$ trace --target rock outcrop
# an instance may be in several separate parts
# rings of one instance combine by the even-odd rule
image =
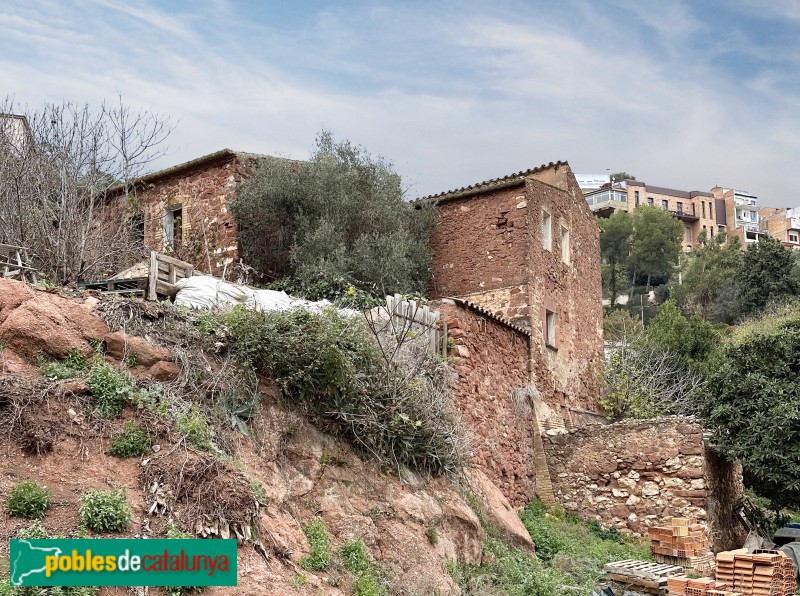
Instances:
[[[234,455],[237,468],[264,490],[264,504],[259,511],[263,542],[274,556],[267,562],[251,548],[239,549],[239,588],[210,588],[208,594],[286,594],[299,573],[306,575],[308,588],[330,594],[344,594],[351,579],[301,570],[299,560],[310,551],[302,526],[318,517],[329,531],[334,552],[349,540],[361,538],[386,577],[414,594],[459,594],[459,590],[446,570],[447,560],[480,565],[485,531],[458,486],[444,478],[421,478],[407,470],[384,471],[377,462],[319,430],[302,416],[281,407],[273,384],[264,379],[260,389],[262,397],[251,420],[249,438],[233,430],[219,438]],[[171,452],[162,442],[174,436],[174,430],[165,430],[159,445],[142,461],[108,457],[108,437],[118,433],[128,419],[156,414],[127,406],[121,418],[97,426],[87,414],[94,404],[89,387],[82,378],[56,382],[41,378],[36,362],[40,356],[62,358],[73,348],[90,357],[98,340],[106,347],[105,359],[130,366],[135,355],[134,377],[171,381],[181,373],[168,345],[156,346],[148,337],[169,343],[162,333],[110,329],[101,316],[97,298],[71,297],[30,287],[19,282],[0,280],[0,403],[0,417],[14,411],[15,430],[6,436],[4,474],[0,482],[0,499],[4,499],[13,483],[30,477],[50,487],[57,502],[42,521],[50,532],[68,536],[77,529],[80,493],[89,488],[126,488],[135,515],[126,535],[158,536],[168,516],[185,525],[185,507],[176,502],[150,512],[151,486],[143,486],[140,471],[147,461]],[[485,515],[514,543],[533,552],[531,539],[500,490],[480,471],[469,472],[470,490],[479,495]],[[0,552],[24,521],[8,517],[4,509],[0,513]],[[155,423],[161,428],[172,423],[168,417]]]

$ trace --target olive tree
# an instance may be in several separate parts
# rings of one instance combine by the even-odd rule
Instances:
[[[435,208],[429,205],[413,205],[405,201],[400,178],[388,161],[371,156],[363,147],[354,145],[348,141],[336,142],[330,132],[324,131],[318,135],[315,149],[307,163],[275,158],[263,160],[252,178],[241,185],[231,208],[236,219],[245,260],[268,281],[286,278],[295,284],[288,288],[313,298],[330,297],[351,286],[374,295],[412,291],[422,292],[426,289],[431,269],[431,253],[429,237],[435,223]]]

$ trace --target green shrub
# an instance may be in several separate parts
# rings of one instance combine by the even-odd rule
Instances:
[[[44,516],[44,512],[50,503],[50,494],[47,488],[32,480],[24,480],[11,487],[6,505],[9,514],[16,517],[22,517],[30,519],[39,519]]]
[[[169,519],[165,527],[165,535],[167,539],[186,539],[193,538],[191,534],[184,532],[176,525],[172,519]]]
[[[432,546],[436,546],[438,543],[438,532],[436,526],[431,526],[426,529],[426,535],[429,541]]]
[[[321,519],[315,518],[304,527],[304,532],[308,540],[311,550],[310,554],[300,559],[300,566],[307,571],[325,571],[329,568],[331,560],[330,543],[329,537],[326,529]]]
[[[393,467],[405,465],[424,472],[443,474],[456,472],[467,460],[465,433],[449,395],[449,372],[442,361],[423,350],[415,355],[414,369],[411,375],[395,362],[385,360],[374,337],[360,318],[348,317],[331,308],[320,313],[299,309],[266,314],[237,307],[222,316],[232,338],[232,350],[258,372],[275,380],[280,387],[284,401],[317,418],[325,428],[380,458]]]
[[[357,575],[365,572],[369,570],[371,566],[369,551],[361,538],[349,541],[342,546],[339,551],[339,555],[345,568],[352,573]]]
[[[80,517],[82,524],[96,532],[118,532],[123,530],[131,519],[132,511],[127,502],[127,497],[124,489],[114,490],[104,490],[90,489],[81,496]]]
[[[136,388],[133,379],[126,373],[117,371],[109,364],[100,358],[96,358],[91,367],[87,381],[91,391],[96,401],[95,414],[103,418],[115,418],[120,414],[127,400],[133,397]]]
[[[724,346],[724,361],[711,374],[701,412],[705,425],[715,431],[712,439],[728,460],[741,460],[745,485],[772,501],[772,509],[800,508],[800,450],[786,448],[797,439],[800,423],[800,302],[774,310],[737,328]]]
[[[32,522],[28,527],[20,528],[17,532],[17,538],[30,540],[35,539],[46,539],[51,537],[46,530],[41,521],[37,519]]]
[[[370,156],[365,150],[346,141],[337,144],[327,130],[318,135],[316,150],[306,163],[286,160],[262,160],[253,177],[241,184],[230,209],[236,220],[245,260],[271,279],[293,277],[300,285],[325,295],[325,285],[353,285],[376,296],[411,290],[423,291],[427,288],[432,254],[429,239],[437,218],[437,211],[432,204],[412,205],[404,199],[399,177],[387,161]]]
[[[376,569],[371,560],[370,554],[363,540],[359,539],[349,541],[340,548],[338,554],[343,566],[356,577],[353,586],[353,595],[358,596],[379,596],[384,593],[376,577]]]
[[[77,349],[71,348],[65,357],[61,362],[51,361],[47,361],[43,358],[40,358],[38,363],[43,376],[52,379],[58,379],[60,380],[74,378],[80,375],[82,370],[86,367],[87,363],[86,357]]]
[[[70,348],[62,363],[67,367],[77,371],[83,370],[88,364],[86,356],[81,352],[75,348]]]
[[[368,572],[359,576],[353,584],[353,596],[380,596],[385,593],[379,584],[374,574],[370,572]]]
[[[151,446],[151,438],[149,434],[145,429],[141,428],[135,420],[129,420],[125,425],[120,433],[115,437],[110,446],[109,453],[114,456],[121,458],[139,457],[148,452]]]
[[[190,411],[179,415],[176,422],[176,429],[185,436],[190,443],[199,450],[213,452],[218,451],[213,442],[213,431],[196,403]]]

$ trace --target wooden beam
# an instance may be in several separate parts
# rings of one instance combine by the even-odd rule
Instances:
[[[158,262],[158,253],[155,251],[151,251],[150,256],[149,278],[148,285],[147,300],[153,301],[157,301]]]

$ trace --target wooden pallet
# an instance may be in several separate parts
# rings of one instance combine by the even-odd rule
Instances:
[[[203,274],[191,264],[157,252],[152,251],[150,256],[149,277],[147,288],[147,299],[155,301],[159,297],[173,297],[177,292],[175,285],[176,281],[184,278]]]
[[[143,277],[141,278],[132,278],[116,279],[100,280],[85,282],[78,282],[76,285],[80,288],[88,290],[97,290],[103,293],[111,293],[144,298],[146,290],[148,278]]]
[[[605,564],[604,570],[608,579],[615,582],[632,586],[653,594],[667,594],[667,581],[670,576],[683,574],[684,570],[681,566],[670,565],[634,560],[624,560]]]

